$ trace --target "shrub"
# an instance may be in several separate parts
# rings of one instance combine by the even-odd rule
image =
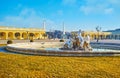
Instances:
[[[30,40],[30,42],[34,42],[34,40]]]
[[[12,40],[8,40],[7,43],[8,44],[12,44],[14,42]]]
[[[60,42],[64,42],[63,38],[62,40],[61,38]]]

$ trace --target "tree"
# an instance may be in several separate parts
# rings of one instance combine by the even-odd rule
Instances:
[[[101,31],[101,27],[99,25],[98,27],[97,25],[96,30],[98,34],[97,43],[99,40],[99,32]]]

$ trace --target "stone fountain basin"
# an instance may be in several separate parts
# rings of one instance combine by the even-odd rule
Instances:
[[[100,52],[101,51],[96,51],[92,52],[94,51],[90,51],[76,50],[78,51],[70,50],[62,50],[58,49],[59,48],[63,46],[64,44],[64,42],[33,42],[29,43],[22,43],[10,44],[6,46],[6,49],[9,51],[16,53],[24,54],[35,55],[39,55],[54,56],[120,56],[120,52],[116,51],[106,51],[108,52],[104,51]],[[49,48],[53,48],[51,49],[49,49]],[[47,48],[48,48],[47,50],[46,48]],[[57,49],[56,48],[57,46]]]

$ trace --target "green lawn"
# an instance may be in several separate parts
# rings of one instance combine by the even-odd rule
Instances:
[[[32,56],[17,54],[9,54],[0,52],[0,78],[120,78],[120,57],[62,57],[44,56]]]

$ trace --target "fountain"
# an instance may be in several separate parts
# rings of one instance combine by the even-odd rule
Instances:
[[[90,37],[88,34],[84,39],[81,35],[81,31],[79,31],[77,36],[73,38],[69,38],[67,41],[63,42],[36,42],[22,43],[10,44],[6,46],[6,48],[7,50],[12,52],[25,54],[40,55],[55,56],[120,56],[120,46],[113,45],[111,46],[110,44],[92,43],[90,45]],[[108,48],[108,47],[112,49],[112,50],[106,48]],[[115,48],[116,50],[113,49]]]
[[[92,49],[90,45],[90,36],[88,34],[83,40],[83,37],[81,35],[81,31],[79,31],[77,35],[77,37],[68,39],[65,43],[63,48],[60,49],[65,50],[69,50],[67,49],[72,50],[73,49],[78,51],[80,50],[84,50],[87,51],[85,50],[92,51]]]

